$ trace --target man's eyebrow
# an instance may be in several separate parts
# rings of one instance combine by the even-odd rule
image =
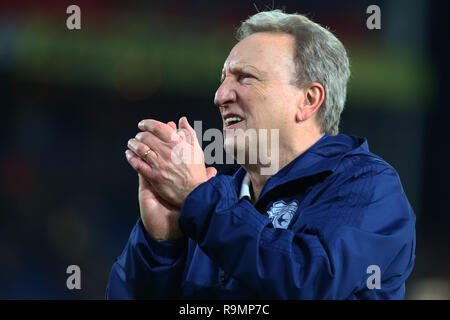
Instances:
[[[266,74],[267,73],[249,64],[238,64],[240,65],[236,65],[232,68],[232,71],[247,71],[254,72],[261,75]]]
[[[267,74],[267,72],[260,70],[257,68],[251,65],[247,64],[238,64],[230,68],[230,70],[232,73],[239,72],[253,72],[257,74],[258,75],[263,76]],[[221,81],[223,79],[225,72],[225,70],[223,69],[220,77]]]

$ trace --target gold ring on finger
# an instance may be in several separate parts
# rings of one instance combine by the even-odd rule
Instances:
[[[144,154],[143,157],[146,161],[148,161],[147,157],[148,155],[151,151],[150,147]]]

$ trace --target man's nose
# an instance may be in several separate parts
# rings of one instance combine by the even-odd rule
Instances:
[[[227,104],[236,102],[236,93],[234,89],[226,79],[220,86],[216,92],[215,95],[214,101],[215,105],[219,106],[219,107]]]

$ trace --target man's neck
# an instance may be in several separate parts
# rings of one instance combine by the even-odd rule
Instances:
[[[271,176],[272,175],[263,175],[261,174],[259,166],[255,165],[251,165],[249,166],[245,166],[245,168],[250,177],[251,184],[250,192],[251,190],[251,201],[254,205],[258,199],[261,192],[264,186],[267,181]]]
[[[302,137],[301,142],[289,148],[289,147],[280,148],[279,153],[279,169],[278,171],[288,164],[307,150],[313,145],[320,139],[325,135],[321,133],[319,134],[311,135],[307,137]],[[251,182],[252,200],[253,205],[258,200],[264,186],[267,181],[273,175],[267,175],[261,174],[261,170],[263,166],[259,164],[255,164],[251,165],[244,165],[245,170],[249,174]]]

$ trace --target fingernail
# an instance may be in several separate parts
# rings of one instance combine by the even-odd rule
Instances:
[[[131,154],[130,156],[129,152],[126,152],[129,150],[126,150],[125,153],[127,159],[129,160],[131,158]]]
[[[133,139],[129,139],[131,140],[128,140],[128,146],[132,148],[135,148],[136,146],[135,141],[134,143]]]
[[[144,122],[142,121],[138,123],[138,128],[142,129],[144,126]]]
[[[136,134],[135,139],[139,141],[140,141],[141,132],[140,132]]]

